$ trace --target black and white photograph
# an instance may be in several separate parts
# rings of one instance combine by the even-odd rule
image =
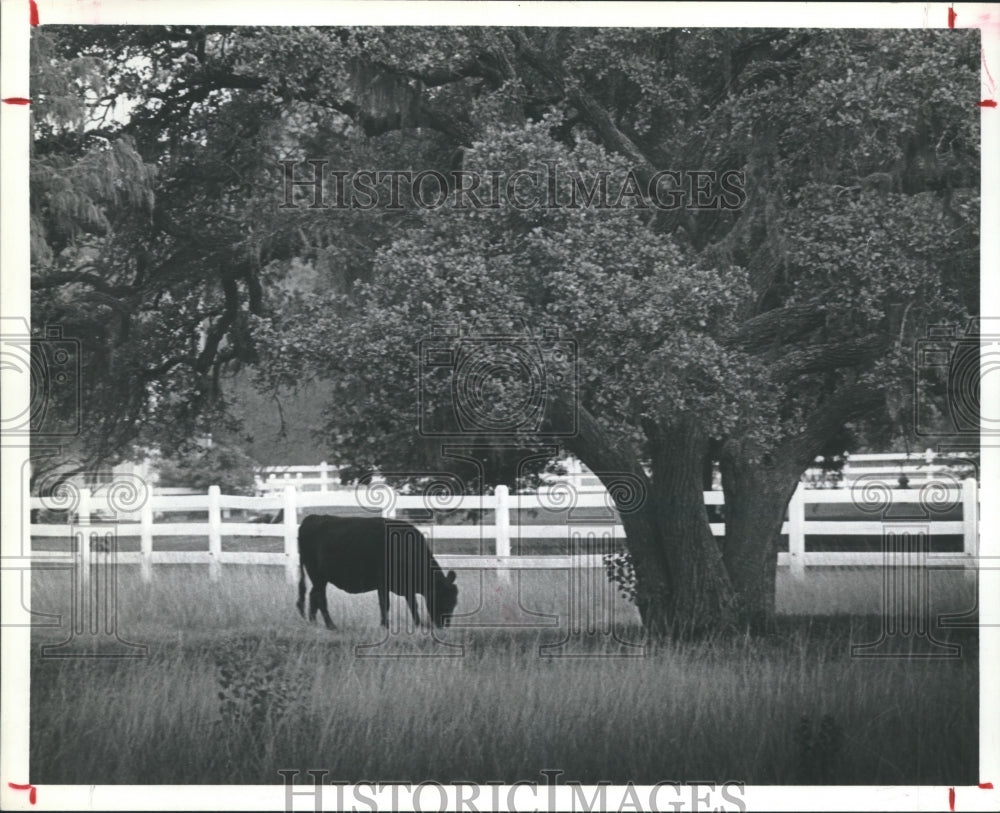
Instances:
[[[475,3],[471,2],[3,2],[2,195],[2,797],[4,809],[517,811],[990,810],[1000,806],[998,466],[1000,458],[999,14],[986,4]]]

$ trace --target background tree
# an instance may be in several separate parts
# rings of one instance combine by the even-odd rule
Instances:
[[[82,401],[77,404],[73,385],[51,388],[46,413],[61,416],[69,425],[77,425],[79,415],[69,413],[82,408],[83,437],[71,446],[75,459],[72,470],[87,470],[122,453],[118,441],[121,427],[138,418],[143,398],[127,382],[108,374],[116,359],[107,339],[130,306],[125,291],[119,286],[108,256],[113,249],[117,224],[126,221],[141,223],[150,217],[157,167],[142,160],[129,136],[102,137],[87,130],[91,114],[89,103],[106,91],[106,78],[101,61],[84,55],[60,54],[58,36],[37,29],[33,34],[31,61],[33,142],[30,169],[33,334],[39,336],[46,325],[60,326],[66,336],[81,340],[87,351],[81,359]],[[37,480],[66,461],[35,457],[32,477]],[[115,409],[101,408],[111,401]]]

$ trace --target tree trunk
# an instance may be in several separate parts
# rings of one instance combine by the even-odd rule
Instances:
[[[617,443],[582,406],[574,414],[578,432],[566,440],[567,447],[600,478],[615,499],[626,535],[626,545],[635,573],[635,600],[644,628],[653,636],[693,637],[734,629],[736,603],[718,544],[711,534],[702,491],[702,462],[708,444],[693,420],[680,421],[668,429],[650,424],[646,431],[653,452],[651,480],[645,473],[630,444]],[[631,485],[623,489],[623,481]]]
[[[707,441],[693,420],[683,419],[668,427],[655,427],[648,430],[653,454],[652,509],[664,556],[669,563],[670,591],[665,601],[658,597],[649,612],[656,629],[680,637],[699,637],[705,634],[728,631],[734,627],[736,606],[732,586],[726,573],[721,552],[709,526],[702,486],[702,464],[707,448]]]
[[[615,500],[626,536],[625,543],[635,576],[634,590],[637,608],[644,627],[656,634],[662,625],[660,620],[665,614],[664,608],[671,591],[670,563],[665,556],[655,513],[652,509],[650,481],[630,445],[615,443],[596,420],[581,406],[575,416],[578,430],[576,435],[566,439],[566,445],[602,482]]]
[[[786,509],[799,477],[791,467],[770,467],[750,462],[732,448],[726,448],[720,461],[725,502],[725,541],[723,547],[723,558],[736,595],[739,621],[743,628],[754,633],[765,632],[771,628],[775,612],[775,591],[776,561]]]
[[[732,438],[724,442],[720,462],[725,501],[726,540],[723,547],[725,565],[735,591],[742,623],[751,631],[767,630],[774,619],[776,561],[782,525],[788,503],[803,473],[829,440],[843,430],[847,422],[867,417],[884,409],[884,394],[865,383],[841,389],[823,405],[813,411],[799,433],[765,449],[744,439]]]

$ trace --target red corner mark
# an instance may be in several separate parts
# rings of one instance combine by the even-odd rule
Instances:
[[[37,794],[37,788],[30,784],[20,784],[8,782],[9,787],[16,790],[29,790],[29,803],[32,805],[36,804]]]
[[[954,811],[955,809],[955,799],[956,795],[954,787],[949,787],[948,796],[949,810]],[[987,789],[991,790],[995,787],[992,782],[978,783],[978,789]]]
[[[977,103],[979,107],[990,108],[995,108],[999,105],[996,100],[988,99]]]
[[[948,28],[955,28],[955,21],[957,17],[957,14],[954,10],[953,4],[948,10]]]
[[[17,105],[29,105],[31,102],[30,98],[18,97],[10,97],[2,99],[3,103]]]
[[[39,17],[37,4],[36,0],[29,0],[29,22],[31,26],[39,26]]]

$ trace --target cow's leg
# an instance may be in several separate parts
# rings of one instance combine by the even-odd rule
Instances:
[[[380,610],[381,626],[388,628],[389,594],[388,587],[384,586],[378,587],[378,597]]]
[[[417,599],[415,594],[412,594],[407,597],[407,601],[413,620],[415,629],[420,630],[420,618],[417,603]]]
[[[298,598],[296,605],[301,616],[304,618],[306,617],[305,610],[305,595],[306,591],[304,569],[300,563],[300,579],[298,587]]]
[[[314,586],[310,592],[310,621],[314,621],[317,609],[322,614],[326,627],[331,630],[336,629],[334,625],[328,611],[326,596],[325,583]]]
[[[316,584],[314,584],[309,593],[309,621],[314,622],[321,598],[325,590],[325,584],[322,588]]]

